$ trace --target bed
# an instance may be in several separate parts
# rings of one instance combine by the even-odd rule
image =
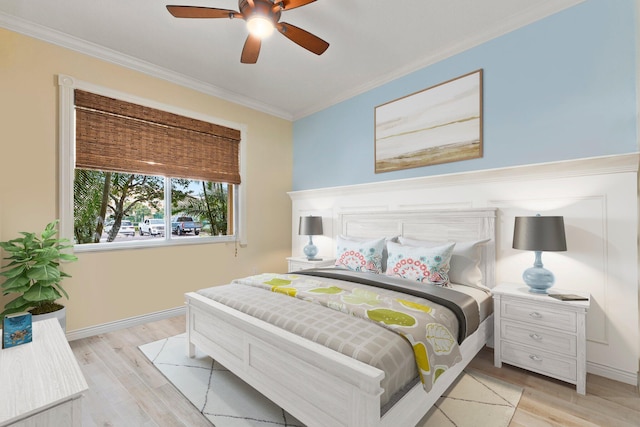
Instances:
[[[441,374],[427,393],[422,383],[418,382],[391,396],[385,394],[385,372],[378,368],[210,298],[198,292],[186,293],[188,353],[193,358],[196,347],[208,354],[250,385],[310,427],[344,426],[357,427],[416,425],[491,337],[493,329],[493,315],[489,312],[484,313],[476,329],[461,341],[459,348],[461,360]],[[456,209],[442,210],[366,212],[349,212],[338,215],[335,221],[340,235],[364,239],[384,236],[388,238],[405,238],[405,243],[428,241],[441,242],[482,242],[473,248],[478,250],[478,269],[481,275],[482,286],[493,287],[495,283],[495,209]],[[296,300],[287,296],[279,295],[284,299]],[[485,291],[486,299],[491,300],[490,295]]]

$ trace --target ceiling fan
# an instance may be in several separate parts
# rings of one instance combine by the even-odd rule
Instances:
[[[239,18],[246,21],[249,34],[244,45],[241,57],[241,63],[256,63],[259,55],[262,39],[272,33],[275,28],[286,37],[300,46],[318,55],[322,54],[329,47],[329,43],[302,29],[285,22],[279,22],[282,11],[304,6],[317,0],[239,0],[239,11],[224,9],[195,6],[168,5],[167,9],[176,18]]]

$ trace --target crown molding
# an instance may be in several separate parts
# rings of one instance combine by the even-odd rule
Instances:
[[[154,77],[209,95],[280,118],[291,121],[293,117],[289,112],[238,94],[164,68],[91,42],[86,41],[59,31],[55,30],[0,12],[0,27],[62,47]]]
[[[383,75],[377,79],[368,81],[364,84],[342,92],[338,96],[299,112],[293,115],[294,121],[325,109],[402,77],[456,55],[539,20],[581,3],[586,0],[560,0],[552,4],[548,3],[541,7],[533,8],[515,15],[504,21],[499,27],[480,33],[461,42],[453,44],[432,55],[420,58],[416,61],[404,67],[398,68],[387,74]],[[557,5],[562,2],[562,6]]]

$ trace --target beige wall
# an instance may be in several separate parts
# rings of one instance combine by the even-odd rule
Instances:
[[[80,260],[64,268],[73,277],[64,281],[71,300],[64,302],[68,309],[67,327],[69,331],[181,306],[185,292],[208,286],[226,283],[233,278],[263,271],[285,272],[286,258],[291,252],[291,202],[286,192],[291,190],[292,174],[292,123],[287,121],[69,50],[0,28],[0,241],[16,237],[19,231],[39,231],[51,220],[58,217],[58,96],[57,75],[62,74],[136,96],[230,121],[247,125],[248,138],[247,161],[247,176],[243,177],[247,192],[247,246],[238,248],[236,257],[234,244],[205,244],[78,254]],[[0,297],[2,307],[8,299]]]

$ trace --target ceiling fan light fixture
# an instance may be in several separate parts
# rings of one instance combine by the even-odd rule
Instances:
[[[305,49],[317,55],[321,55],[329,47],[329,43],[311,33],[286,22],[280,22],[281,15],[284,10],[294,9],[314,2],[317,0],[238,0],[238,11],[200,6],[186,6],[168,5],[167,9],[175,18],[237,18],[245,21],[249,34],[245,41],[240,59],[241,63],[250,64],[256,63],[260,52],[262,41],[276,30],[288,39]]]
[[[273,22],[270,18],[257,14],[255,14],[247,19],[246,22],[249,33],[256,37],[263,39],[271,35],[274,30],[274,26]]]

